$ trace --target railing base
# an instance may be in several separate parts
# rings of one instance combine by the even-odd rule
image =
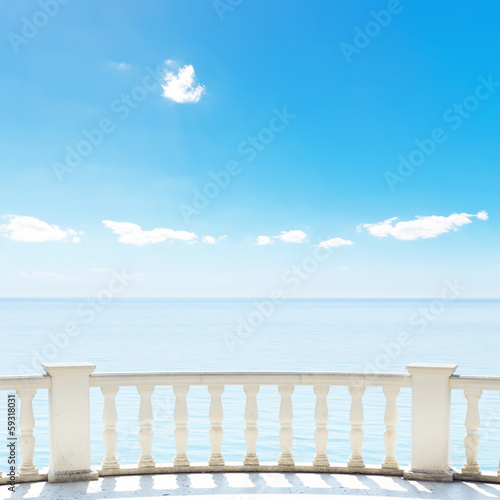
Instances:
[[[49,471],[48,476],[48,482],[51,483],[76,482],[81,481],[85,481],[98,480],[100,474],[97,469],[91,469],[90,471],[80,472],[69,472],[53,473]]]
[[[171,464],[159,464],[153,468],[140,468],[134,465],[127,466],[123,466],[118,469],[99,469],[98,471],[100,476],[112,476],[146,474],[172,474],[195,473],[221,473],[242,472],[246,473],[275,472],[285,472],[294,473],[298,472],[313,473],[344,474],[381,475],[388,476],[396,476],[403,477],[404,469],[395,469],[383,468],[379,466],[368,466],[361,468],[348,467],[342,464],[332,464],[329,466],[316,466],[304,464],[296,464],[293,466],[284,466],[262,463],[258,466],[250,465],[246,466],[239,463],[229,463],[223,466],[209,466],[205,464],[195,464],[188,466],[174,466]]]
[[[489,472],[485,472],[477,474],[463,474],[459,472],[454,474],[454,479],[460,481],[488,482],[489,483],[500,483],[500,476],[497,474],[487,471]]]
[[[21,475],[23,476],[15,475],[15,484],[39,482],[48,480],[48,473],[37,473],[39,474],[27,475]],[[11,480],[8,476],[0,477],[0,485],[9,484]]]
[[[455,473],[451,468],[449,471],[443,472],[438,472],[418,471],[408,470],[404,471],[403,477],[408,480],[429,481],[449,483],[453,482]]]
[[[38,482],[70,482],[96,480],[101,477],[132,475],[206,473],[235,473],[240,472],[248,473],[277,472],[329,474],[348,474],[398,476],[410,480],[445,482],[460,481],[491,483],[500,483],[500,476],[493,471],[486,471],[482,473],[470,475],[463,474],[454,468],[449,475],[436,474],[399,469],[389,469],[370,465],[363,468],[351,468],[341,464],[333,464],[327,467],[323,467],[300,464],[290,467],[279,466],[265,463],[258,466],[244,466],[240,464],[231,463],[224,466],[216,467],[211,467],[204,464],[196,464],[186,467],[175,467],[170,464],[160,464],[153,468],[139,468],[135,465],[124,466],[117,469],[94,469],[89,473],[80,473],[52,475],[51,481],[47,472],[47,468],[43,469],[40,474],[22,476],[16,475],[15,484]],[[0,486],[10,483],[10,478],[4,475],[0,479]]]

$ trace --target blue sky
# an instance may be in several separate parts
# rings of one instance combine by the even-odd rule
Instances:
[[[500,79],[498,24],[500,6],[494,1],[432,4],[407,1],[314,2],[278,1],[156,1],[58,2],[6,2],[0,25],[1,72],[0,119],[0,296],[94,296],[107,287],[115,273],[126,276],[127,286],[121,296],[200,297],[266,297],[277,288],[286,296],[321,297],[438,297],[449,279],[461,283],[463,297],[498,297],[498,191]],[[81,151],[80,159],[67,160],[68,151]],[[285,276],[299,276],[295,287]]]

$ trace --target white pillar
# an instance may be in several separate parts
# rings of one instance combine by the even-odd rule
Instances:
[[[456,364],[415,363],[406,366],[412,378],[411,463],[409,471],[405,473],[405,477],[451,482],[453,478],[453,473],[449,465],[450,449],[450,411],[451,401],[450,378],[457,368]]]
[[[396,450],[398,434],[397,429],[398,418],[397,401],[397,397],[400,391],[400,387],[393,387],[387,386],[382,388],[386,398],[386,403],[384,419],[385,427],[384,435],[385,455],[382,464],[382,469],[398,469],[399,467],[398,461],[395,454]]]
[[[209,435],[211,446],[211,453],[209,457],[209,466],[224,466],[225,464],[221,449],[222,449],[223,433],[222,423],[223,419],[223,408],[221,398],[221,396],[224,390],[224,385],[209,385],[208,389],[211,396],[211,401],[209,411],[209,418],[211,423],[211,427],[209,431]]]
[[[44,369],[51,377],[51,387],[49,391],[50,464],[48,476],[48,482],[65,482],[97,479],[99,474],[91,469],[90,445],[89,379],[89,375],[95,370],[95,365],[87,363],[47,363],[42,365]]]
[[[327,427],[328,415],[328,409],[326,397],[329,391],[330,386],[316,385],[313,387],[316,398],[316,403],[314,416],[316,424],[316,428],[314,432],[314,436],[316,452],[313,461],[313,465],[316,466],[329,467],[329,460],[326,451],[328,440],[328,431]]]
[[[176,397],[174,415],[175,426],[174,435],[176,450],[176,454],[173,461],[174,467],[185,467],[191,465],[187,453],[187,445],[189,432],[187,428],[188,416],[188,410],[186,398],[189,389],[189,385],[173,385],[173,391]]]
[[[259,391],[259,385],[244,385],[244,391],[247,397],[246,402],[244,418],[246,423],[244,433],[246,444],[246,453],[243,461],[243,465],[248,466],[259,466],[259,460],[256,452],[256,448],[258,436],[258,430],[257,426],[258,416],[258,409],[256,397]]]
[[[291,396],[294,390],[294,385],[279,385],[278,388],[281,395],[281,400],[279,416],[281,425],[279,433],[281,448],[281,453],[278,459],[278,465],[283,466],[294,466],[294,460],[291,451],[292,447],[293,435],[292,420],[293,422],[293,409]]]
[[[119,469],[120,465],[116,457],[116,450],[118,434],[116,430],[117,414],[115,398],[119,388],[118,386],[106,386],[101,387],[101,391],[104,396],[103,421],[104,425],[103,438],[105,453],[105,457],[102,462],[102,469]]]
[[[349,386],[349,392],[351,396],[350,421],[351,425],[349,433],[351,448],[351,454],[348,460],[348,467],[357,469],[358,468],[365,468],[364,460],[361,453],[362,452],[363,430],[362,425],[364,418],[363,406],[362,401],[362,397],[365,391],[365,386]]]
[[[155,467],[154,459],[151,453],[154,433],[152,429],[153,415],[151,397],[154,391],[155,387],[154,385],[138,385],[137,388],[140,398],[139,418],[140,424],[139,439],[141,447],[141,455],[138,462],[138,467],[145,469]]]
[[[22,458],[22,463],[18,470],[19,475],[25,476],[38,475],[38,470],[33,461],[35,442],[35,438],[33,434],[33,430],[35,425],[35,421],[33,411],[32,401],[37,391],[36,389],[19,389],[16,391],[21,402],[21,408],[19,422],[21,433],[19,440]]]
[[[466,434],[464,440],[466,455],[466,461],[462,469],[462,474],[480,474],[480,467],[477,461],[477,457],[480,441],[478,430],[480,423],[479,405],[478,407],[479,400],[482,394],[482,390],[463,390],[468,403],[465,422],[466,430]]]

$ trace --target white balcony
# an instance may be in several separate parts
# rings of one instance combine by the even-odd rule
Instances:
[[[397,491],[399,497],[417,498],[476,498],[470,495],[497,496],[500,489],[498,473],[482,473],[478,461],[480,416],[478,403],[483,391],[500,391],[500,377],[454,376],[456,365],[409,364],[407,373],[279,373],[263,372],[241,373],[216,373],[147,372],[141,373],[94,373],[95,366],[87,363],[43,364],[47,375],[0,377],[0,391],[16,392],[21,406],[16,408],[19,431],[17,442],[22,459],[16,468],[16,493],[25,492],[25,496],[50,495],[51,483],[78,482],[64,487],[93,494],[95,498],[119,498],[115,492],[134,487],[140,497],[157,496],[160,490],[172,495],[184,495],[188,490],[226,494],[296,493],[343,494],[347,489],[358,495],[391,496]],[[115,454],[119,436],[116,429],[118,418],[116,395],[123,387],[135,387],[140,397],[137,428],[141,451],[135,464],[120,464]],[[350,393],[349,435],[351,454],[346,463],[336,463],[326,454],[330,428],[327,395],[332,386],[346,386]],[[292,394],[297,386],[307,386],[315,396],[314,431],[310,438],[315,447],[315,455],[311,463],[296,462],[294,457],[293,422]],[[210,397],[209,419],[210,429],[206,436],[211,451],[205,463],[192,463],[188,455],[189,438],[189,408],[187,396],[192,386],[206,386]],[[383,439],[386,454],[380,464],[366,464],[363,455],[363,398],[366,388],[376,388],[385,406]],[[262,386],[274,386],[280,399],[279,420],[279,444],[274,462],[262,462],[258,457],[259,421],[258,393]],[[175,395],[174,430],[171,437],[176,449],[175,456],[151,456],[154,437],[154,419],[152,399],[156,387],[171,386]],[[244,411],[244,445],[241,451],[241,463],[227,462],[223,456],[224,424],[223,392],[228,385],[241,387],[241,406]],[[463,391],[467,404],[464,445],[466,460],[461,470],[450,468],[450,445],[451,393],[454,389]],[[33,400],[37,393],[47,390],[49,394],[50,467],[39,471],[34,461],[36,445]],[[411,464],[400,464],[397,456],[398,430],[398,397],[401,387],[411,391]],[[91,391],[100,391],[104,398],[102,417],[104,456],[92,458],[90,442],[91,413],[88,405]],[[5,468],[0,478],[1,492],[6,493],[13,478]],[[496,464],[486,464],[488,469],[498,469]],[[435,485],[454,482],[448,487]],[[432,496],[439,490],[443,496]]]

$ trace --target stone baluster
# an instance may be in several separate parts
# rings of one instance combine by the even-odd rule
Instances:
[[[281,424],[279,433],[281,448],[281,453],[278,460],[278,465],[283,466],[294,466],[294,460],[291,452],[293,436],[292,422],[293,418],[293,410],[291,396],[294,390],[294,385],[281,385],[278,387],[281,396],[281,400],[279,416]]]
[[[482,390],[463,390],[468,403],[465,421],[466,430],[466,434],[464,439],[466,456],[466,460],[462,469],[462,474],[480,474],[480,467],[477,461],[477,457],[480,440],[478,430],[480,423],[479,407],[478,403],[482,394]]]
[[[185,385],[176,385],[172,387],[176,397],[174,414],[175,426],[174,436],[176,449],[176,454],[174,458],[174,466],[180,467],[190,466],[190,462],[186,452],[188,439],[188,431],[187,427],[188,415],[188,409],[186,399],[187,394],[189,390],[189,386]]]
[[[105,457],[102,463],[102,469],[117,469],[121,467],[116,457],[117,435],[116,427],[117,419],[117,414],[115,398],[119,388],[118,386],[104,386],[100,388],[104,398],[103,421],[104,425],[103,438],[105,453]]]
[[[35,439],[33,432],[35,422],[32,404],[32,401],[36,393],[36,389],[19,389],[16,391],[21,403],[19,425],[21,432],[19,439],[20,447],[22,458],[22,463],[18,470],[18,474],[22,476],[37,475],[38,471],[33,461],[35,443]]]
[[[140,426],[139,436],[141,448],[141,455],[138,464],[138,468],[150,468],[155,467],[155,463],[151,454],[153,438],[153,432],[152,428],[153,414],[151,399],[152,394],[154,390],[154,386],[150,385],[146,385],[142,386],[137,386],[138,392],[140,396],[140,402],[139,419],[141,427]]]
[[[349,386],[349,392],[352,398],[350,412],[350,418],[351,428],[349,433],[351,448],[351,454],[348,461],[348,467],[355,468],[364,468],[364,461],[361,453],[363,437],[363,432],[362,425],[364,418],[362,401],[362,397],[365,391],[365,386]]]
[[[314,386],[314,390],[316,397],[316,403],[314,416],[316,424],[316,428],[314,434],[316,453],[313,462],[313,466],[329,466],[329,461],[326,452],[328,437],[327,423],[328,419],[328,409],[326,397],[329,391],[329,386]]]
[[[244,432],[246,444],[246,453],[243,461],[243,465],[248,466],[255,466],[259,465],[259,460],[256,452],[256,448],[258,436],[257,419],[258,421],[258,409],[256,397],[259,391],[259,385],[244,385],[244,391],[246,395],[245,419],[246,427]]]
[[[209,412],[209,417],[211,424],[209,434],[211,445],[211,453],[209,459],[209,466],[224,466],[224,459],[221,451],[222,447],[223,435],[222,423],[223,417],[223,410],[221,396],[224,390],[224,385],[209,385],[208,389],[211,396],[211,400]]]
[[[385,428],[384,434],[385,452],[385,456],[382,463],[382,468],[389,469],[398,469],[399,467],[398,461],[395,454],[396,450],[398,434],[397,431],[398,415],[397,404],[397,398],[400,391],[400,387],[382,387],[386,398],[386,402],[384,418]]]

